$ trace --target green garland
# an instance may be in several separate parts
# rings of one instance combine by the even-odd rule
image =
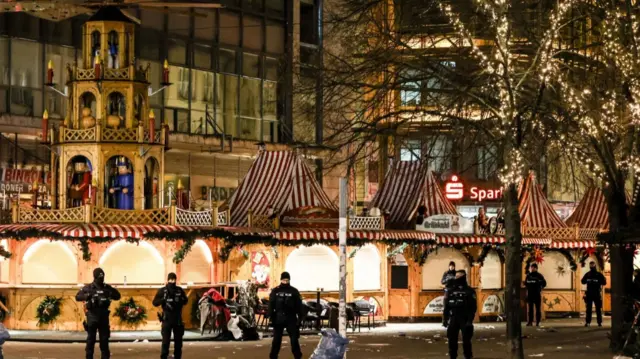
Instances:
[[[503,264],[505,263],[505,258],[504,251],[498,246],[490,245],[486,245],[484,246],[483,246],[482,250],[476,261],[476,263],[477,263],[482,267],[486,258],[491,251],[492,250],[494,250],[497,254],[502,265]]]
[[[62,297],[49,296],[47,295],[40,303],[36,309],[36,317],[38,320],[37,326],[48,324],[56,320],[61,313],[61,307]]]
[[[137,325],[143,322],[147,319],[146,307],[139,305],[131,296],[128,300],[122,301],[119,303],[114,314],[114,317],[118,317],[122,323],[130,325]]]

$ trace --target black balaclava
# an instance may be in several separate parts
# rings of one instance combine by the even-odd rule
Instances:
[[[167,283],[167,287],[170,289],[175,289],[176,287],[176,283],[174,282],[177,281],[177,277],[175,273],[171,272],[173,273],[169,273],[167,279],[168,281],[173,280],[175,281],[172,283],[170,282]]]
[[[590,271],[594,272],[598,270],[597,269],[595,263],[596,262],[591,262],[590,265]]]
[[[290,281],[291,278],[289,273],[285,271],[286,272],[282,272],[280,279],[281,281],[286,279]],[[291,285],[289,283],[285,284],[280,283],[282,284],[281,285],[287,286]]]
[[[100,268],[95,268],[93,272],[94,283],[100,286],[104,285],[104,279],[105,275],[104,271]]]

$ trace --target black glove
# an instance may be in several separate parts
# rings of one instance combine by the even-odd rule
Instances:
[[[449,326],[448,322],[444,321],[443,321],[442,325],[444,328],[448,328],[448,324]]]

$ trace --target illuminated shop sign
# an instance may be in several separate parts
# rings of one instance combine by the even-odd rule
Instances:
[[[445,183],[445,197],[451,200],[459,200],[464,199],[481,202],[487,200],[498,200],[502,198],[502,188],[485,188],[477,186],[466,188],[457,175],[453,175],[450,180]]]

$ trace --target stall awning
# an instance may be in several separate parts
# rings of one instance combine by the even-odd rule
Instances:
[[[391,214],[387,224],[395,228],[405,228],[416,214],[417,209],[421,204],[426,207],[425,217],[440,214],[447,214],[458,215],[455,207],[444,195],[433,173],[420,161],[400,161],[395,163],[386,176],[383,185],[378,191],[372,201],[370,207],[376,207]]]
[[[551,245],[551,248],[564,249],[577,249],[592,248],[596,247],[596,241],[584,240],[562,240],[554,239]]]
[[[437,234],[436,238],[437,244],[451,244],[449,245],[458,244],[505,244],[505,236],[477,235],[447,234]],[[542,238],[522,237],[522,245],[540,245],[547,246],[551,244],[552,240],[548,238]]]
[[[269,205],[280,214],[293,209],[310,206],[323,207],[336,210],[335,205],[328,197],[316,179],[314,174],[305,162],[303,158],[290,151],[262,151],[252,165],[238,188],[229,201],[231,212],[231,225],[237,227],[248,226],[247,214],[250,208],[254,215],[267,215]]]
[[[590,187],[585,193],[583,197],[571,215],[566,221],[568,226],[577,226],[581,228],[608,228],[608,220],[609,222],[607,205],[601,189],[594,187]]]
[[[408,241],[427,241],[435,239],[435,235],[430,232],[418,231],[386,230],[379,231],[367,230],[351,230],[347,232],[347,238],[352,239],[362,239],[374,241],[379,240],[401,240],[405,239]],[[286,228],[274,233],[274,237],[279,240],[321,240],[334,241],[339,240],[338,229],[323,229],[291,228]]]
[[[142,239],[149,233],[161,233],[199,230],[202,228],[187,226],[157,225],[107,225],[85,224],[14,224],[0,226],[0,233],[36,232],[57,234],[63,237],[72,238],[120,238],[125,239],[129,238]]]
[[[519,193],[520,200],[519,211],[522,223],[527,227],[544,228],[564,228],[568,226],[562,221],[546,198],[536,181],[534,173],[532,171],[521,185]]]

